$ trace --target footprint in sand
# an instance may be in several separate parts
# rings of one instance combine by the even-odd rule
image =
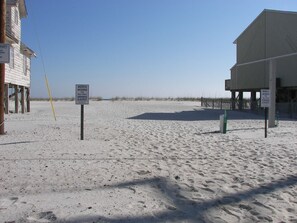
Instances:
[[[11,198],[6,198],[0,199],[0,209],[5,209],[10,206],[17,202],[18,201],[18,197],[9,197]]]
[[[45,212],[41,212],[33,216],[30,216],[26,219],[33,222],[55,222],[57,219],[56,215],[51,211],[47,211]]]

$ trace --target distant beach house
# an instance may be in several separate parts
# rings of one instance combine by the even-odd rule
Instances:
[[[21,106],[21,113],[30,112],[30,101],[31,63],[31,58],[35,55],[34,51],[25,45],[21,40],[21,19],[27,17],[27,12],[26,7],[25,0],[6,0],[6,43],[10,43],[10,63],[5,65],[5,112],[8,113],[9,111],[9,102],[12,98],[15,101],[14,106],[14,112],[17,113],[19,112],[19,103]]]
[[[297,23],[297,12],[293,12],[270,10],[264,10],[239,36],[234,42],[236,45],[236,63],[231,69],[231,79],[225,80],[225,90],[231,91],[233,104],[232,105],[233,109],[237,108],[242,109],[243,92],[251,92],[251,104],[254,105],[258,102],[256,96],[260,89],[269,89],[269,61],[264,59],[275,58],[276,74],[276,101],[280,107],[276,107],[281,109],[280,103],[282,103],[292,107],[293,102],[296,106],[297,98]],[[283,107],[283,110],[290,109]],[[255,109],[255,106],[250,107]]]

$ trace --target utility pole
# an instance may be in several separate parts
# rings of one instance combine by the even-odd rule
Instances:
[[[3,64],[0,64],[0,135],[1,135],[5,134],[4,127],[4,93],[5,71],[5,63],[1,63]],[[6,33],[5,34],[6,29],[5,25],[6,21],[6,0],[0,0],[0,43],[5,43],[5,39]]]

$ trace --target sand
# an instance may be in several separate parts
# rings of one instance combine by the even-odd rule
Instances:
[[[224,111],[203,109],[196,102],[162,102],[158,101],[120,102],[103,101],[91,103],[85,106],[85,140],[80,140],[80,106],[70,102],[55,102],[57,121],[53,118],[49,102],[32,102],[32,112],[24,114],[10,114],[5,117],[5,127],[7,134],[0,137],[0,222],[64,222],[68,223],[97,222],[117,223],[122,222],[283,222],[297,222],[297,134],[296,121],[281,120],[277,128],[268,129],[268,138],[264,138],[264,121],[262,115],[255,115],[245,112],[228,112],[228,134],[219,134],[219,116]]]

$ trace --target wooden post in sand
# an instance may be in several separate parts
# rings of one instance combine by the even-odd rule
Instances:
[[[14,90],[15,88],[14,92],[15,90],[15,96],[14,94],[15,98],[15,113],[18,113],[19,111],[19,89],[18,85],[14,85]]]
[[[30,112],[30,88],[28,87],[29,88],[25,88],[27,89],[26,94],[27,108],[27,112]]]
[[[21,86],[21,110],[24,115],[25,112],[25,87],[23,86]]]
[[[5,72],[5,65],[4,63],[0,63],[0,135],[5,134],[4,127],[4,94]],[[4,44],[5,43],[5,39],[6,33],[5,34],[6,28],[6,4],[6,0],[0,0],[0,44]]]
[[[5,84],[5,89],[4,87],[5,91],[5,114],[8,114],[9,112],[9,84]]]

